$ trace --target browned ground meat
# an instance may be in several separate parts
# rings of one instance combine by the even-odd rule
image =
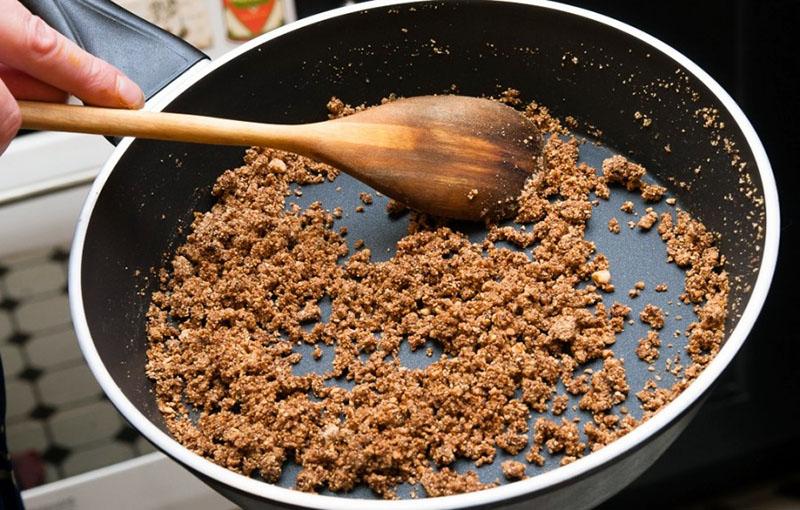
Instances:
[[[156,400],[170,431],[183,445],[223,466],[248,475],[257,472],[267,481],[277,482],[288,459],[299,463],[298,489],[347,491],[362,483],[389,499],[400,482],[421,483],[429,497],[484,489],[475,472],[457,473],[448,467],[459,457],[479,465],[494,462],[497,447],[513,455],[525,451],[528,462],[542,465],[544,450],[568,463],[614,440],[638,425],[632,415],[615,413],[630,390],[623,362],[610,350],[631,309],[618,303],[607,309],[598,288],[612,293],[608,261],[584,235],[592,210],[590,193],[608,197],[608,183],[641,190],[647,200],[659,200],[664,192],[644,183],[645,169],[617,155],[603,163],[603,175],[578,161],[578,140],[553,137],[545,145],[546,168],[530,179],[520,199],[517,221],[528,228],[492,227],[483,243],[476,243],[437,220],[413,212],[408,235],[397,243],[396,254],[386,262],[374,262],[368,246],[352,253],[334,219],[343,216],[341,207],[329,212],[322,203],[285,211],[285,199],[300,185],[336,179],[337,170],[281,150],[248,149],[243,165],[225,172],[212,189],[218,202],[207,213],[197,213],[188,238],[161,273],[162,291],[154,293],[149,312],[147,374],[155,383]],[[729,283],[711,233],[684,211],[654,219],[672,261],[686,270],[685,302],[697,305],[700,320],[688,326],[691,362],[674,388],[659,388],[652,379],[638,394],[647,418],[678,394],[718,350],[722,338]],[[331,371],[324,374],[294,375],[292,367],[301,360],[295,343],[314,345],[313,357],[322,357],[321,344],[336,347]],[[396,359],[401,341],[420,349],[433,340],[445,354],[425,368],[409,370]],[[551,410],[557,415],[564,412],[571,394],[593,418],[585,423],[538,418],[529,431],[530,415]],[[543,128],[563,134],[567,131],[541,105],[531,104],[524,110]],[[649,304],[640,317],[656,329],[664,325],[662,312]],[[502,466],[509,479],[525,477],[525,465],[515,461]],[[333,116],[357,110],[334,98],[329,105]],[[502,239],[533,250],[533,256],[494,245]],[[324,298],[332,300],[330,319],[322,323],[319,302]],[[658,345],[651,339],[642,347],[643,359],[656,357]],[[354,383],[350,390],[325,384],[342,376]],[[602,368],[589,376],[581,365],[602,359]],[[401,215],[406,208],[393,201],[388,212]],[[513,105],[519,99],[512,91],[502,98]],[[373,199],[363,193],[361,209]],[[188,406],[196,411],[196,420],[189,419]],[[584,430],[589,443],[581,442],[580,429]]]

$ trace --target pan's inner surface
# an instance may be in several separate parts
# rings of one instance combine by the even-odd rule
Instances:
[[[666,358],[687,360],[684,349],[688,339],[682,332],[696,317],[691,305],[684,305],[678,297],[684,289],[684,272],[675,265],[667,263],[666,246],[654,228],[648,232],[626,226],[628,221],[636,222],[648,206],[657,211],[674,213],[683,204],[645,203],[638,192],[630,192],[619,186],[613,186],[610,200],[599,200],[587,225],[585,238],[597,244],[597,251],[608,256],[616,292],[603,295],[606,307],[617,301],[630,307],[633,324],[628,323],[612,348],[616,357],[624,360],[630,390],[624,405],[637,420],[643,413],[634,394],[644,387],[646,379],[657,379],[660,387],[669,387],[680,378],[665,370]],[[354,242],[360,239],[371,250],[373,262],[387,260],[395,254],[396,243],[407,235],[408,215],[393,219],[384,211],[388,197],[377,195],[374,190],[345,174],[340,174],[334,182],[302,186],[302,196],[287,197],[287,211],[294,203],[304,208],[319,200],[328,211],[340,206],[344,211],[343,217],[335,221],[334,230],[347,227],[347,240],[351,253],[355,253]],[[546,459],[544,467],[538,467],[525,461],[526,448],[514,457],[498,447],[494,463],[476,468],[473,461],[458,459],[452,467],[461,472],[475,470],[484,483],[499,482],[508,483],[502,474],[501,462],[514,458],[525,464],[529,476],[559,467],[562,454],[551,455],[543,450]],[[635,352],[639,339],[645,337],[649,327],[637,319],[638,313],[648,302],[660,307],[667,313],[661,335],[663,342],[660,359],[652,366],[638,358]],[[294,351],[303,354],[301,362],[294,367],[294,374],[316,373],[323,374],[331,369],[335,347],[319,344],[324,354],[318,362],[312,355],[313,346],[300,343],[294,346]],[[438,343],[431,341],[414,352],[405,341],[401,344],[399,359],[408,369],[421,368],[437,361],[442,352]],[[620,153],[586,138],[580,147],[580,160],[597,169],[601,168],[603,160]],[[570,405],[563,415],[532,412],[528,423],[532,432],[537,418],[545,417],[559,423],[562,418],[569,420],[577,417],[583,422],[592,421],[591,413],[577,409],[578,397],[570,395]],[[451,227],[468,235],[473,242],[481,242],[486,236],[486,230],[481,224],[453,222]],[[287,461],[279,485],[292,488],[300,467],[291,461]],[[376,496],[368,487],[361,485],[351,492],[334,494],[343,497],[371,498]],[[398,488],[398,497],[425,494],[420,484],[413,486],[406,484]],[[355,211],[356,206],[363,205],[358,195],[362,192],[370,192],[375,202],[361,213]],[[629,297],[628,292],[638,281],[645,281],[646,288],[638,298]],[[623,228],[619,234],[613,234],[607,229],[608,219],[617,218]],[[329,384],[351,389],[354,384],[344,378],[327,380]],[[635,213],[630,215],[619,210],[625,200],[635,203]],[[323,322],[330,312],[330,301],[324,298],[320,303]],[[596,370],[602,367],[602,360],[595,360],[581,367]],[[668,284],[669,292],[655,292],[654,287],[662,282]],[[515,245],[501,241],[496,246],[521,251]],[[559,394],[569,394],[559,382]],[[433,348],[433,356],[427,357],[427,347]],[[523,250],[530,256],[533,247]],[[309,330],[314,326],[313,322],[305,325]],[[663,184],[651,178],[647,182]],[[582,441],[586,442],[585,434],[581,431]],[[678,337],[673,334],[677,329],[681,332]]]
[[[520,90],[524,100],[536,99],[560,117],[573,114],[587,133],[602,130],[602,147],[587,142],[581,146],[581,159],[597,169],[613,149],[648,168],[650,181],[666,185],[679,204],[721,235],[720,246],[731,275],[731,303],[727,331],[733,330],[750,295],[761,261],[765,217],[760,178],[742,131],[712,91],[668,56],[629,34],[600,23],[552,9],[508,2],[415,3],[370,9],[316,23],[267,42],[216,69],[174,100],[166,110],[269,122],[300,123],[325,119],[324,104],[334,95],[352,104],[374,104],[389,93],[408,96],[456,91],[467,96],[495,95],[509,86]],[[130,402],[149,420],[165,430],[144,370],[146,355],[145,313],[157,284],[151,269],[162,267],[186,236],[193,211],[211,208],[210,186],[222,171],[241,164],[242,149],[136,140],[121,157],[93,208],[83,248],[81,275],[83,305],[92,340],[105,368]],[[620,202],[631,199],[640,213],[645,209],[639,197],[615,186],[609,201],[596,206],[586,234],[609,259],[617,292],[607,298],[629,304],[635,316],[647,302],[671,312],[662,333],[662,358],[684,351],[685,337],[673,338],[671,333],[695,319],[689,306],[677,305],[676,295],[683,287],[683,273],[665,260],[667,250],[655,231],[645,234],[626,228],[627,216],[619,211]],[[385,198],[378,197],[363,215],[354,212],[358,194],[368,188],[342,175],[332,184],[305,186],[303,196],[291,199],[303,206],[318,198],[329,208],[341,205],[347,214],[338,224],[349,227],[349,243],[362,238],[376,259],[389,256],[396,241],[405,234],[406,219],[391,221],[383,210]],[[637,320],[620,334],[614,349],[625,360],[631,392],[626,405],[636,416],[640,411],[633,395],[649,377],[660,374],[662,387],[672,383],[660,359],[654,374],[633,353],[637,339],[644,335],[645,328]],[[502,453],[494,463],[478,470],[482,481],[503,480],[498,471]],[[410,367],[431,362],[423,353],[402,350],[400,359]],[[328,352],[317,365],[308,355],[296,370],[324,371],[332,356]],[[648,283],[642,296],[630,301],[626,293],[638,279]],[[615,237],[605,229],[609,217],[617,216],[623,231]],[[288,465],[280,484],[291,487],[296,470]],[[715,121],[708,125],[700,110],[714,112]],[[664,282],[671,292],[654,293],[654,285]],[[372,493],[364,488],[349,495],[369,498]],[[658,212],[673,209],[663,202],[653,206]],[[555,468],[558,463],[549,458],[543,470]]]

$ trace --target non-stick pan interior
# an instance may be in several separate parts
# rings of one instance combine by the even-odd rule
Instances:
[[[679,204],[719,233],[732,284],[729,332],[735,325],[756,279],[763,245],[764,213],[761,185],[751,153],[737,124],[708,88],[669,57],[627,33],[592,20],[546,8],[503,2],[410,3],[354,13],[313,24],[277,37],[219,67],[173,101],[166,110],[266,122],[299,123],[326,119],[325,103],[334,95],[351,104],[373,104],[392,92],[402,96],[452,92],[468,95],[495,95],[509,87],[519,89],[526,100],[535,99],[561,117],[571,115],[579,121],[578,133],[602,142],[602,147],[590,142],[581,147],[581,158],[597,168],[610,153],[621,153],[646,166],[653,176],[679,197]],[[210,186],[222,171],[241,164],[243,149],[137,140],[130,146],[107,181],[92,213],[82,256],[82,288],[85,311],[92,338],[108,371],[131,402],[154,423],[164,428],[145,374],[145,316],[151,292],[159,286],[154,274],[185,237],[194,211],[211,208]],[[683,273],[665,262],[666,250],[657,235],[626,229],[616,237],[605,228],[608,218],[619,215],[619,203],[639,198],[615,187],[611,200],[596,207],[588,235],[609,256],[618,292],[612,298],[639,310],[647,302],[665,306],[683,287]],[[331,184],[308,186],[296,202],[303,205],[320,198],[327,207],[342,206],[348,214],[341,222],[350,229],[349,243],[363,238],[377,259],[389,257],[394,244],[405,232],[405,219],[391,220],[384,214],[382,197],[363,214],[354,213],[358,193],[368,188],[344,175]],[[646,378],[654,376],[632,351],[646,329],[637,322],[620,335],[615,349],[626,361],[631,388],[641,388]],[[693,316],[689,306],[669,316],[664,332],[682,329]],[[401,359],[412,367],[431,362],[432,358],[405,350]],[[637,279],[651,284],[635,304],[626,295]],[[479,471],[485,482],[499,477],[499,461]],[[306,355],[298,370],[325,370]],[[667,282],[672,292],[660,296],[651,289],[658,282]],[[679,352],[686,338],[674,339],[673,352]],[[464,224],[462,228],[479,238],[481,230]],[[638,408],[632,391],[627,406],[633,411]],[[280,485],[292,486],[291,468]],[[553,458],[544,469],[558,466]],[[661,202],[656,210],[671,209]]]

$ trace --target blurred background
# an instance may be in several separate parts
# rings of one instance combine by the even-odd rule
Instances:
[[[750,339],[689,428],[641,479],[600,508],[639,508],[645,500],[648,508],[732,509],[800,509],[800,469],[795,457],[800,453],[800,429],[792,418],[800,406],[800,346],[792,318],[796,306],[798,214],[796,157],[800,152],[800,142],[792,130],[800,112],[796,91],[800,69],[793,31],[800,18],[800,0],[719,0],[654,2],[585,0],[565,2],[608,15],[636,26],[675,47],[705,69],[735,98],[756,128],[771,160],[781,196],[782,247],[771,294]],[[150,508],[231,508],[230,504],[165,460],[122,420],[104,396],[82,359],[69,319],[66,291],[66,264],[71,233],[89,184],[113,148],[103,138],[71,134],[41,133],[20,135],[0,161],[0,341],[8,401],[7,438],[29,508],[93,508],[89,502],[113,494],[122,502],[127,491],[136,499],[136,488],[162,477],[172,480]],[[246,18],[226,7],[224,0],[117,0],[123,6],[182,37],[215,57],[253,36],[292,20],[343,5],[339,0],[270,0],[259,16]],[[73,506],[52,506],[71,499]]]

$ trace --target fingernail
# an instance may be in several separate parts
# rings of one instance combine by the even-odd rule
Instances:
[[[145,99],[142,90],[133,81],[122,75],[117,75],[117,92],[120,99],[125,106],[131,108],[140,108],[144,105]]]

